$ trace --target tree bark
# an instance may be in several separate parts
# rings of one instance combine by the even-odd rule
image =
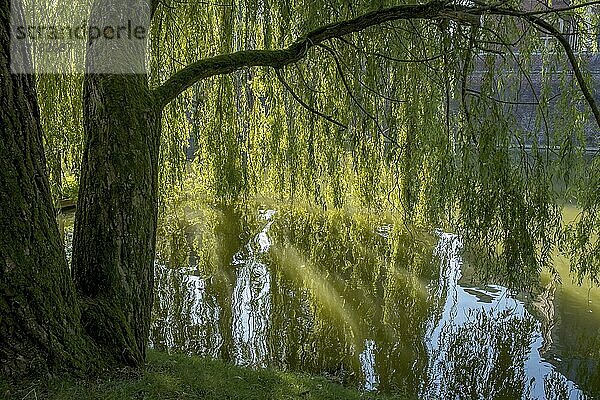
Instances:
[[[10,67],[9,20],[9,0],[0,0],[0,248],[0,373],[7,375],[35,374],[51,370],[87,370],[92,348],[84,336],[79,322],[80,314],[73,283],[70,278],[50,193],[43,147],[39,112],[33,76],[11,74]],[[25,62],[29,62],[26,54],[22,54]]]
[[[88,74],[84,86],[84,111],[85,143],[83,165],[75,224],[72,267],[77,290],[82,298],[83,322],[86,331],[96,342],[120,361],[130,365],[138,365],[144,362],[153,298],[153,267],[157,211],[157,189],[160,125],[160,111],[149,92],[146,75],[98,75]]]

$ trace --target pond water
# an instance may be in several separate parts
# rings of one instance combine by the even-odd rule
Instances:
[[[532,295],[517,295],[501,285],[476,283],[463,266],[461,238],[445,232],[416,233],[373,218],[356,218],[349,214],[248,208],[217,207],[200,209],[187,208],[178,215],[162,222],[158,233],[154,312],[149,345],[157,349],[220,358],[239,365],[257,368],[270,367],[321,374],[346,385],[366,390],[405,394],[423,399],[590,399],[600,395],[600,290],[571,284],[566,263],[557,266],[564,276],[562,285],[550,283]]]
[[[480,285],[463,275],[460,238],[450,233],[432,232],[432,241],[419,234],[412,234],[389,225],[356,220],[350,215],[273,210],[224,209],[200,212],[188,209],[184,217],[172,222],[159,241],[154,317],[151,332],[151,347],[221,358],[242,366],[271,367],[323,374],[342,383],[363,389],[406,394],[425,399],[455,398],[476,399],[584,399],[599,394],[598,343],[600,324],[598,317],[599,291],[570,284],[567,278],[561,287],[550,283],[535,296],[517,296],[502,285]]]

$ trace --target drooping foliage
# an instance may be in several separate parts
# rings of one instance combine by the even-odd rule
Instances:
[[[582,279],[598,275],[598,218],[597,161],[586,157],[584,148],[597,146],[597,130],[561,44],[522,17],[484,15],[478,18],[391,21],[317,46],[303,60],[279,70],[255,67],[201,81],[170,103],[164,111],[161,155],[163,191],[166,195],[192,173],[196,189],[206,196],[232,202],[264,196],[284,201],[308,202],[323,208],[365,208],[375,212],[390,211],[402,214],[406,222],[461,231],[475,263],[488,265],[487,272],[510,279],[535,276],[541,267],[551,267],[550,258],[557,243],[574,259]],[[149,67],[151,86],[157,86],[186,65],[200,59],[241,50],[283,48],[314,28],[396,4],[390,1],[275,1],[203,2],[161,1],[151,29]],[[77,76],[41,77],[38,81],[51,169],[77,174],[81,139],[81,78]],[[590,52],[597,51],[596,9],[589,7],[542,15],[545,20],[571,34],[567,35],[585,72]],[[582,206],[581,216],[564,229],[559,208],[564,201]],[[545,10],[547,6],[506,2],[505,6]],[[592,76],[585,76],[591,88]]]

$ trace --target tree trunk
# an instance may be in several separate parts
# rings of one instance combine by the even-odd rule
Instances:
[[[0,260],[0,373],[7,375],[18,375],[38,373],[49,370],[86,370],[92,349],[81,328],[79,309],[58,229],[50,193],[43,147],[39,112],[33,76],[10,74],[9,0],[0,0]],[[23,53],[23,61],[29,63],[28,55]]]
[[[138,365],[144,361],[148,337],[153,295],[153,267],[157,211],[157,185],[160,127],[160,111],[149,92],[146,75],[97,75],[87,74],[84,88],[84,106],[85,146],[75,225],[72,267],[78,293],[82,296],[83,322],[86,331],[99,345],[121,361],[131,365]]]
[[[84,117],[86,140],[75,227],[72,269],[75,285],[70,277],[51,199],[42,144],[41,126],[33,76],[10,74],[9,5],[8,0],[0,0],[1,33],[0,78],[0,136],[0,367],[5,373],[18,374],[65,369],[83,371],[99,366],[96,349],[101,349],[104,359],[136,365],[144,361],[152,306],[154,249],[157,212],[157,186],[160,125],[160,111],[150,93],[146,75],[125,74],[121,75],[86,74],[84,92]],[[140,63],[145,61],[145,48],[138,54]]]

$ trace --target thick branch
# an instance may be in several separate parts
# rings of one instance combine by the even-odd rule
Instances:
[[[189,65],[175,74],[155,90],[156,97],[162,106],[166,105],[181,93],[198,81],[217,75],[227,74],[246,67],[261,66],[280,68],[300,60],[306,55],[309,49],[327,40],[344,36],[388,21],[406,19],[434,19],[448,16],[448,14],[456,12],[456,6],[448,6],[446,1],[434,1],[420,5],[405,5],[388,8],[372,12],[351,20],[326,25],[315,30],[302,37],[285,49],[279,50],[247,50],[200,60]]]
[[[585,81],[573,50],[564,35],[552,25],[538,16],[562,11],[562,9],[553,9],[537,12],[526,12],[521,10],[482,5],[477,7],[470,7],[453,4],[445,0],[436,0],[425,4],[396,6],[375,11],[350,20],[326,25],[315,30],[300,38],[286,49],[274,50],[247,50],[200,60],[189,65],[174,74],[165,82],[155,90],[155,96],[160,106],[164,107],[185,90],[198,81],[217,75],[227,74],[246,67],[266,66],[278,69],[301,60],[311,48],[327,40],[338,38],[390,21],[401,20],[446,18],[478,25],[480,16],[484,14],[509,16],[524,20],[556,37],[563,47],[568,58],[583,95],[591,109],[597,123],[600,128],[600,113],[591,91]],[[599,3],[598,0],[563,9],[569,10]]]

